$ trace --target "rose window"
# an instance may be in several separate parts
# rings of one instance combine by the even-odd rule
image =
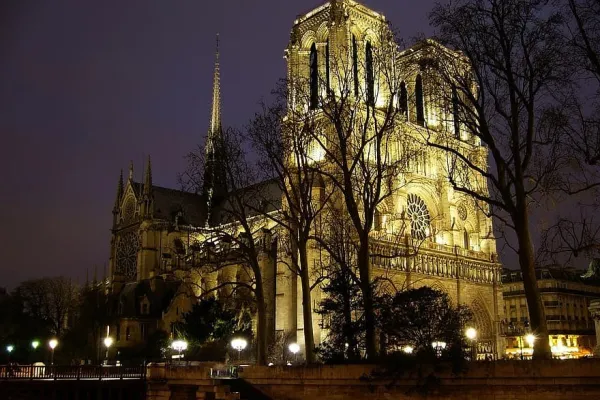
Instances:
[[[464,221],[465,220],[467,219],[468,213],[466,206],[464,203],[460,203],[457,209],[457,210],[459,218]]]
[[[418,196],[413,194],[409,194],[407,204],[407,215],[410,221],[412,236],[421,240],[425,239],[429,234],[430,222],[430,214],[423,200]]]
[[[139,242],[137,234],[134,232],[129,232],[120,237],[117,244],[116,255],[116,269],[118,274],[127,276],[128,277],[134,277],[137,272],[137,255],[139,247]]]

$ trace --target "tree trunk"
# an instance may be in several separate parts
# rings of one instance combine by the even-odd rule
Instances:
[[[365,325],[365,335],[366,357],[368,359],[373,359],[377,357],[377,351],[375,329],[375,322],[373,296],[372,291],[369,241],[368,234],[365,234],[363,238],[361,238],[358,254],[358,264],[360,280],[361,280],[360,285],[363,298]]]
[[[524,210],[520,214],[515,220],[518,221],[515,225],[519,246],[519,261],[523,279],[524,290],[529,310],[530,323],[532,332],[535,336],[533,359],[552,359],[546,319],[542,301],[536,278],[534,251],[530,232],[528,211]]]
[[[300,270],[300,274],[302,290],[302,301],[303,313],[305,348],[305,355],[307,364],[315,364],[315,357],[314,352],[315,348],[313,327],[312,310],[311,287],[308,261],[307,254],[307,247],[306,243],[299,243],[298,250],[299,250]]]
[[[256,345],[257,344],[256,352],[257,356],[256,361],[257,365],[266,365],[267,361],[266,352],[267,352],[266,311],[265,301],[262,283],[260,273],[256,280],[256,290],[257,314]]]

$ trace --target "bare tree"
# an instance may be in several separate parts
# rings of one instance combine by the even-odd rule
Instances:
[[[268,310],[265,295],[265,283],[273,285],[272,278],[267,282],[264,278],[260,260],[263,255],[271,251],[270,241],[263,241],[264,234],[268,227],[268,222],[261,214],[252,210],[261,208],[260,192],[265,189],[261,184],[256,184],[256,178],[243,150],[241,133],[229,128],[223,134],[219,156],[228,192],[218,209],[212,210],[215,224],[199,229],[199,233],[204,239],[193,256],[193,269],[199,279],[220,274],[224,278],[212,285],[202,285],[202,297],[231,287],[235,291],[251,294],[256,306],[256,339],[257,363],[265,366],[268,338],[267,315],[273,316],[273,310]],[[202,153],[188,155],[189,167],[182,179],[190,187],[202,187],[204,159]],[[226,268],[238,268],[242,271],[238,276],[223,274]]]
[[[462,53],[451,54],[431,42],[429,48],[432,56],[426,67],[431,73],[428,78],[430,100],[445,108],[447,129],[428,138],[429,145],[447,152],[448,158],[448,172],[454,189],[474,197],[482,209],[515,232],[517,252],[529,309],[531,325],[538,338],[535,344],[534,358],[551,358],[546,320],[535,275],[535,255],[531,232],[531,207],[539,201],[543,190],[556,182],[566,160],[560,145],[560,127],[554,122],[563,110],[560,98],[561,91],[570,81],[569,57],[562,35],[562,18],[549,2],[540,0],[460,0],[436,6],[430,16],[431,23],[438,29],[441,42]],[[460,152],[461,142],[480,143],[485,147],[469,152]],[[492,170],[485,169],[488,154],[492,161]]]
[[[288,85],[284,82],[275,92],[275,101],[269,105],[263,104],[261,112],[256,114],[249,127],[249,135],[259,159],[258,164],[266,178],[275,178],[283,198],[283,203],[277,212],[261,212],[266,218],[272,220],[277,226],[280,253],[285,254],[290,263],[285,262],[292,272],[300,277],[302,291],[303,327],[306,361],[310,364],[315,362],[315,345],[313,323],[313,304],[310,291],[319,283],[319,279],[313,279],[309,259],[311,236],[315,230],[315,223],[331,194],[331,190],[325,187],[322,177],[313,166],[314,162],[312,151],[314,147],[310,133],[314,126],[314,114],[306,113],[289,113],[286,107],[288,96]]]
[[[79,302],[79,291],[77,287],[70,279],[63,277],[55,277],[53,278],[44,278],[26,281],[20,284],[16,291],[23,300],[26,312],[35,317],[44,320],[48,323],[51,330],[56,336],[61,336],[68,327],[69,321],[73,318]]]
[[[402,183],[398,178],[407,167],[407,160],[399,155],[401,114],[394,99],[399,90],[398,69],[394,61],[397,50],[392,30],[385,24],[364,45],[358,46],[356,37],[348,37],[348,46],[333,47],[330,51],[326,74],[319,75],[313,66],[309,81],[294,78],[290,80],[289,115],[313,114],[309,124],[304,124],[311,141],[313,162],[312,166],[332,189],[330,202],[344,211],[351,220],[357,246],[357,267],[364,308],[366,347],[367,359],[377,356],[375,318],[372,288],[373,271],[372,266],[371,237],[378,208],[398,190]],[[304,119],[291,117],[300,121]]]

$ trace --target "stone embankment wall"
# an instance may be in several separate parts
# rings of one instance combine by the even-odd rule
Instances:
[[[375,378],[373,374],[377,367],[365,365],[302,367],[247,367],[239,375],[247,386],[251,386],[264,394],[264,399],[288,400],[307,399],[327,400],[394,399],[402,400],[413,399],[444,400],[473,399],[506,400],[568,400],[600,399],[600,359],[573,360],[537,362],[529,361],[495,362],[479,362],[471,364],[466,372],[455,376],[450,372],[439,372],[423,371],[420,377],[416,372],[406,373],[394,380],[387,378]],[[227,385],[227,381],[214,382],[208,380],[206,367],[183,367],[168,370],[157,368],[149,373],[148,399],[184,398],[189,399],[202,398],[203,386]],[[227,389],[217,388],[223,393],[215,398],[238,397]],[[160,396],[153,388],[153,378],[155,389],[162,388]],[[241,393],[241,399],[250,398]],[[199,391],[193,388],[198,385]],[[194,398],[194,392],[199,394]]]

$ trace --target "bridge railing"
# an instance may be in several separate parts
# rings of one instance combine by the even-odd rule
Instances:
[[[126,367],[122,366],[91,366],[87,365],[79,366],[43,366],[21,365],[5,365],[0,367],[0,380],[77,380],[84,379],[88,380],[93,379],[101,380],[128,379],[145,379],[147,369],[143,366]]]

